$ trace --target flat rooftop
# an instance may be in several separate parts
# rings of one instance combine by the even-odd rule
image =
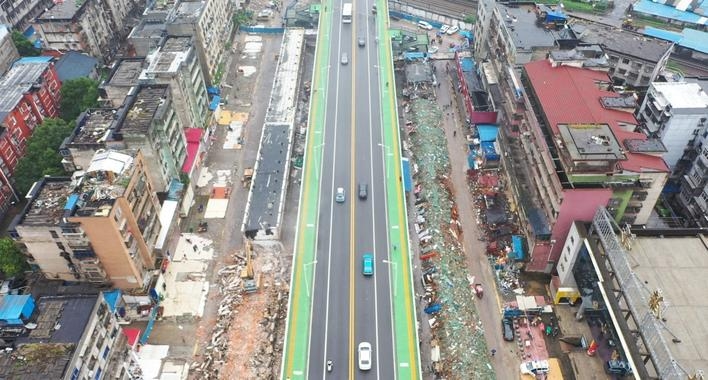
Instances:
[[[30,192],[39,190],[35,198],[27,205],[22,220],[20,224],[34,226],[41,226],[52,225],[56,226],[60,224],[64,215],[64,207],[73,187],[73,183],[70,179],[58,180],[46,180],[40,189],[32,189]]]
[[[612,28],[589,22],[576,19],[571,27],[575,33],[583,42],[601,45],[606,50],[619,54],[632,56],[646,61],[655,63],[659,61],[660,59],[670,46],[669,42],[653,38],[646,37],[630,31],[616,28]]]
[[[47,10],[46,10],[36,19],[44,22],[61,21],[66,21],[71,20],[86,2],[91,0],[67,0],[63,1],[55,1],[53,6]]]
[[[675,109],[704,109],[707,114],[708,112],[708,96],[698,83],[682,82],[653,82],[652,85],[668,102]]]
[[[620,160],[626,158],[610,126],[606,124],[559,124],[558,129],[565,148],[573,160],[583,161],[592,160]]]
[[[102,144],[106,139],[113,123],[116,118],[117,113],[117,109],[88,109],[83,119],[80,120],[68,145]]]
[[[179,69],[181,65],[188,57],[192,47],[192,37],[170,37],[165,42],[163,46],[154,54],[148,57],[149,64],[147,69],[141,74],[141,79],[146,75],[153,73],[175,73]]]
[[[137,59],[124,59],[119,61],[117,66],[108,80],[106,84],[113,86],[134,86],[138,84],[138,79],[143,69],[144,58],[139,58]]]
[[[40,380],[63,378],[76,347],[88,323],[97,300],[96,294],[89,296],[53,297],[42,297],[37,303],[38,314],[36,319],[37,327],[30,332],[28,336],[18,338],[16,351],[12,355],[0,355],[0,378],[7,379]],[[20,355],[24,358],[20,360],[13,355]]]
[[[537,16],[535,12],[535,6],[531,5],[520,5],[517,7],[509,7],[501,4],[497,4],[497,8],[512,38],[514,44],[518,50],[530,50],[534,48],[538,48],[551,47],[555,46],[556,36],[552,31],[548,30],[537,24]]]
[[[190,23],[196,21],[199,17],[205,3],[200,1],[195,1],[191,2],[180,2],[174,14],[170,18],[170,22],[177,23]]]
[[[166,27],[165,23],[161,22],[150,22],[142,20],[131,32],[128,38],[157,38],[161,37],[166,34]]]
[[[169,90],[168,86],[149,86],[141,88],[135,96],[135,100],[128,110],[126,118],[118,130],[123,134],[141,134],[146,135],[157,112],[160,107],[164,102]]]
[[[681,367],[690,373],[694,373],[698,370],[708,371],[708,320],[704,317],[708,311],[708,300],[705,296],[705,280],[708,276],[708,240],[704,234],[697,237],[637,237],[633,243],[628,259],[639,280],[644,283],[647,291],[661,290],[667,308],[663,315],[667,329],[662,331],[663,336],[668,344],[671,354]],[[647,304],[634,305],[642,311],[647,311]],[[673,338],[672,332],[682,343],[671,343]]]

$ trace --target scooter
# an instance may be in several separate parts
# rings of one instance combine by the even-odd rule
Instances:
[[[332,361],[330,360],[328,360],[327,363],[327,371],[330,372],[332,371],[333,365]]]

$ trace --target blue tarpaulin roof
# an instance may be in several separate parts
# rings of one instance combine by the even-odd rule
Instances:
[[[488,160],[498,160],[499,156],[495,149],[494,144],[493,142],[483,142],[480,144],[484,157]]]
[[[405,191],[410,192],[412,189],[412,180],[411,176],[410,163],[408,159],[403,157],[402,162],[402,172],[404,188]]]
[[[516,260],[523,260],[525,255],[523,249],[523,237],[519,235],[512,235],[512,251],[508,255],[509,258]]]
[[[219,105],[221,98],[220,96],[214,96],[211,101],[209,107],[209,109],[213,111],[216,110]]]
[[[0,321],[4,321],[9,324],[22,324],[23,322],[20,318],[29,318],[32,314],[35,306],[34,301],[30,295],[6,295],[0,299]]]
[[[79,199],[79,195],[77,194],[71,194],[68,198],[65,205],[64,210],[72,210],[76,205]]]
[[[111,312],[114,313],[116,310],[117,303],[121,296],[121,291],[116,289],[108,292],[104,292],[103,295],[105,300],[108,305]]]
[[[485,124],[477,124],[477,128],[479,136],[481,142],[492,142],[496,141],[496,139],[498,132],[499,127],[495,125]]]
[[[645,35],[673,42],[680,46],[701,52],[701,53],[708,54],[708,32],[699,31],[694,29],[684,28],[681,33],[652,27],[647,27],[643,29]]]

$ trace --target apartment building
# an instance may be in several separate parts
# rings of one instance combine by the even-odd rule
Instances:
[[[14,62],[19,59],[19,54],[12,40],[11,32],[7,25],[0,24],[0,75],[4,75],[9,69]]]
[[[109,62],[117,51],[120,40],[120,26],[124,21],[116,22],[109,3],[96,0],[85,0],[83,1],[66,1],[56,2],[37,17],[33,22],[33,26],[41,39],[45,49],[64,51],[73,50],[84,52],[101,59],[105,62]],[[114,4],[121,4],[121,1]]]
[[[145,289],[151,282],[157,259],[152,249],[161,228],[159,220],[160,206],[155,190],[149,175],[149,166],[140,152],[122,152],[108,150],[97,152],[90,163],[84,170],[75,172],[71,178],[45,178],[35,184],[28,194],[28,203],[22,213],[14,219],[9,229],[11,236],[25,248],[30,263],[43,273],[47,278],[108,284],[116,288],[126,290]]]
[[[4,213],[11,201],[19,198],[12,188],[12,175],[19,160],[24,154],[27,142],[33,132],[34,128],[46,118],[57,117],[58,113],[61,83],[50,57],[26,57],[17,61],[12,67],[0,80],[0,129],[0,181],[1,185],[0,194],[0,213]]]
[[[147,67],[140,76],[139,81],[142,85],[153,85],[157,84],[168,85],[174,106],[182,126],[186,128],[201,128],[205,126],[207,113],[207,100],[206,86],[199,59],[194,43],[194,37],[168,37],[156,52],[146,57]]]
[[[647,132],[659,138],[667,149],[664,159],[669,167],[674,170],[688,147],[692,146],[706,129],[708,116],[708,96],[698,83],[680,82],[652,82],[641,106],[637,112],[638,119],[643,122]]]
[[[127,39],[128,44],[129,56],[133,56],[144,57],[152,53],[161,46],[162,46],[167,35],[166,24],[162,21],[152,21],[144,17],[131,31]]]
[[[0,303],[3,317],[0,332],[5,340],[14,343],[14,355],[0,355],[0,377],[10,379],[103,379],[134,380],[141,379],[142,371],[132,348],[127,342],[127,338],[118,322],[116,302],[121,293],[113,291],[96,295],[56,296],[43,296],[36,301],[32,295],[3,296]],[[31,329],[24,326],[34,325]]]
[[[633,97],[624,97],[607,90],[612,87],[606,73],[592,70],[567,66],[554,67],[548,60],[525,64],[522,82],[527,92],[523,103],[517,105],[517,111],[529,106],[537,117],[532,123],[522,119],[519,124],[519,136],[507,135],[507,144],[521,144],[521,159],[529,162],[526,174],[513,179],[525,178],[529,183],[515,186],[530,191],[533,202],[522,206],[531,217],[529,225],[532,256],[530,269],[550,272],[557,261],[562,247],[554,243],[564,241],[573,220],[590,220],[598,206],[605,206],[620,224],[645,224],[668,178],[669,169],[662,157],[666,150],[660,140],[647,138],[645,134],[637,132],[639,124],[631,112],[636,104]]]
[[[113,65],[111,71],[106,79],[100,84],[98,89],[99,93],[99,101],[103,106],[110,107],[120,107],[124,102],[130,91],[139,84],[138,80],[143,70],[145,64],[144,57],[139,57],[135,58],[121,58],[116,60]]]
[[[31,27],[33,20],[43,12],[47,8],[53,4],[53,0],[0,0],[0,23],[8,25],[12,29],[16,29],[24,32]]]
[[[234,9],[234,3],[230,0],[212,0],[208,1],[184,1],[177,3],[167,19],[167,30],[169,35],[178,36],[196,36],[196,46],[207,84],[213,84],[220,64],[227,48],[226,42],[230,40],[233,30],[233,23],[231,19]]]

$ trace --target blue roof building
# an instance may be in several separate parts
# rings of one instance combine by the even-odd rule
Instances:
[[[87,77],[91,79],[98,79],[97,69],[98,64],[98,60],[88,55],[73,51],[68,51],[56,62],[55,67],[60,81],[63,82],[82,77]]]

